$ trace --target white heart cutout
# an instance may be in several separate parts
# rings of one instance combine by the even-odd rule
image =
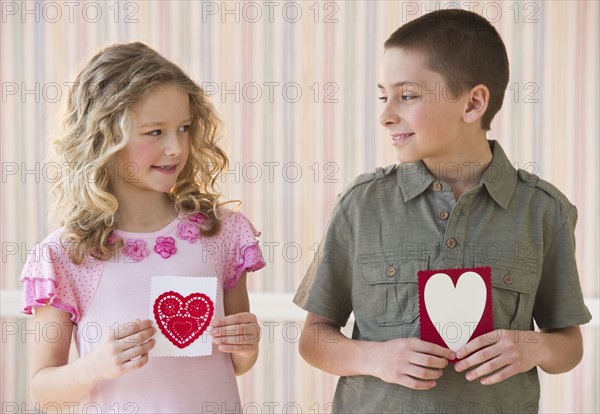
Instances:
[[[427,280],[424,290],[424,301],[430,320],[444,341],[451,350],[457,351],[468,342],[480,321],[483,314],[486,302],[486,286],[481,276],[475,272],[469,270],[460,276],[455,287],[450,276],[444,273],[436,273]]]

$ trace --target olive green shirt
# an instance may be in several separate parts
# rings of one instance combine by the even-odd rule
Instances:
[[[576,208],[552,185],[525,171],[514,169],[497,141],[488,141],[494,157],[478,186],[465,193],[456,201],[449,185],[434,178],[422,162],[402,163],[359,176],[339,197],[319,249],[293,300],[301,308],[344,326],[353,311],[355,320],[352,339],[378,341],[420,336],[417,276],[418,270],[486,266],[491,266],[494,329],[532,330],[534,320],[541,329],[554,329],[583,324],[592,318],[584,303],[576,265],[574,232],[577,216]],[[370,376],[341,377],[333,400],[336,412],[400,412],[421,413],[454,412],[468,413],[487,412],[538,412],[539,386],[537,367],[496,384],[484,386],[477,381],[470,382],[450,364],[432,390],[417,391]],[[473,173],[474,165],[445,165],[444,176]]]

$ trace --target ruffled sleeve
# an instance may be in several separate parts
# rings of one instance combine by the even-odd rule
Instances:
[[[32,314],[34,308],[47,305],[71,314],[71,319],[77,324],[81,318],[82,313],[91,300],[94,289],[101,272],[101,264],[97,261],[89,260],[78,266],[71,263],[66,253],[60,244],[60,232],[56,231],[40,243],[37,243],[35,248],[28,256],[20,278],[23,284],[23,304],[22,311],[27,314]]]
[[[257,238],[260,234],[243,214],[235,211],[226,221],[223,231],[231,233],[231,237],[225,270],[223,284],[225,293],[229,291],[235,287],[241,275],[245,272],[252,272],[263,268],[266,264],[259,247]]]

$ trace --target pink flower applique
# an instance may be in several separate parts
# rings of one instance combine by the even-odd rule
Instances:
[[[156,243],[154,247],[154,251],[159,254],[163,258],[169,258],[173,254],[175,254],[177,250],[175,244],[175,239],[171,237],[161,237],[163,236],[157,238]]]
[[[149,255],[149,251],[148,251],[146,242],[140,239],[133,240],[127,240],[123,248],[123,254],[136,262],[141,261],[145,257]]]
[[[178,223],[177,236],[181,239],[186,240],[190,243],[193,243],[197,241],[200,235],[200,231],[197,224],[194,222],[183,220]]]
[[[196,213],[187,217],[187,220],[198,224],[202,224],[205,220],[206,222],[206,216],[202,213]]]
[[[107,239],[107,243],[108,245],[112,245],[117,243],[119,239],[119,237],[113,233],[111,233],[111,234]]]

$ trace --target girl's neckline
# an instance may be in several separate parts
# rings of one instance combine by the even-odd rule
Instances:
[[[133,232],[116,229],[113,230],[113,234],[122,238],[127,239],[127,238],[131,239],[136,238],[140,239],[155,238],[166,234],[175,229],[180,218],[181,217],[177,217],[169,223],[164,227],[158,230],[151,232]]]

